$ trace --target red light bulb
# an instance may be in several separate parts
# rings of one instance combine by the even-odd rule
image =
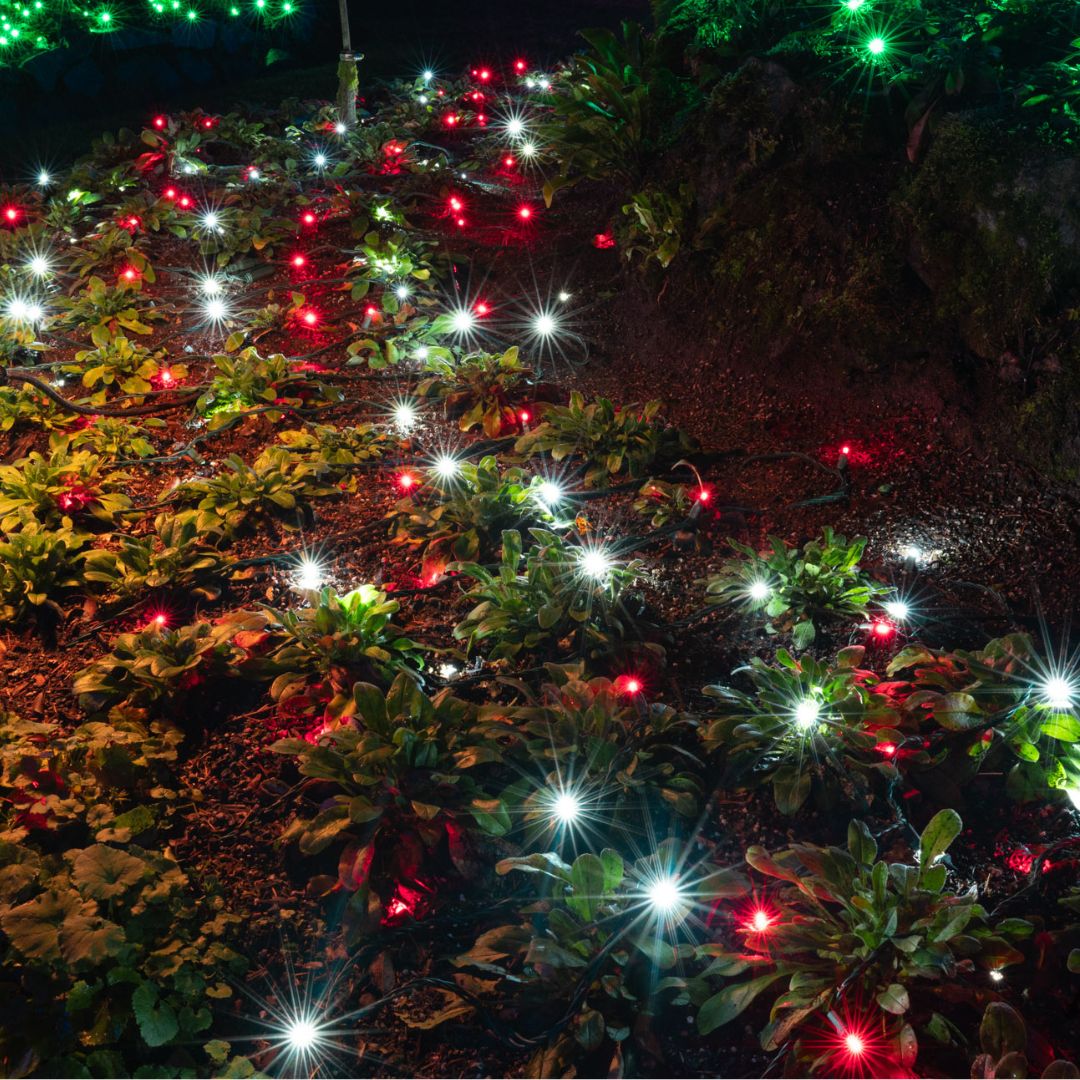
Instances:
[[[531,418],[531,413],[527,410],[523,409],[519,411],[519,418],[522,424],[527,424]]]
[[[307,261],[305,256],[302,254],[295,254],[291,260],[293,267],[299,269],[305,266]]]
[[[490,310],[489,305],[483,301],[478,301],[474,308],[476,316],[486,316]]]
[[[5,220],[9,223],[14,223],[20,218],[20,209],[15,206],[6,206],[3,212]]]
[[[704,503],[708,502],[711,496],[710,490],[704,487],[701,487],[696,494],[697,501]]]
[[[511,155],[507,155],[503,160],[504,167],[511,168],[516,164],[515,158]]]
[[[413,474],[407,472],[403,472],[398,476],[397,480],[399,487],[406,491],[410,490],[415,485],[416,480]]]
[[[156,128],[161,129],[165,127],[167,122],[166,117],[162,115],[159,115],[153,118],[153,124]]]
[[[531,219],[533,211],[529,206],[523,206],[518,209],[518,217],[524,221]]]
[[[138,277],[138,271],[132,267],[127,267],[122,271],[121,276],[128,281],[135,281]]]
[[[461,211],[463,208],[463,202],[456,196],[451,196],[449,200],[449,205],[452,211],[457,212]]]
[[[843,444],[840,448],[840,453],[845,456],[850,454],[851,448],[849,444]]]
[[[179,206],[186,209],[192,205],[192,201],[190,197],[186,195],[181,195],[178,200]]]
[[[303,322],[309,327],[313,327],[316,326],[319,320],[318,314],[313,310],[309,310],[303,313],[302,318]]]
[[[209,129],[213,127],[213,120],[210,118],[205,118],[203,121],[203,126],[205,129]]]
[[[866,1050],[865,1041],[861,1035],[856,1032],[847,1032],[844,1037],[844,1047],[849,1054],[854,1057],[860,1057]]]
[[[480,70],[479,75],[480,80],[485,82],[490,80],[491,76],[491,71],[485,68]]]
[[[141,223],[140,219],[136,216],[133,215],[128,218],[128,226],[133,229],[135,229],[139,227]]]
[[[149,628],[163,629],[167,627],[168,621],[167,615],[163,613],[157,613],[151,617],[146,627]]]
[[[463,217],[459,217],[456,221],[457,226],[462,228],[466,226],[466,221]]]
[[[307,210],[302,216],[302,220],[305,225],[314,225],[317,219],[315,214]]]
[[[515,61],[514,66],[515,70],[520,73],[525,71],[527,68],[527,62],[523,59],[519,59]]]
[[[758,908],[753,913],[746,927],[756,933],[763,933],[768,930],[774,921],[772,916],[763,908]]]
[[[872,628],[875,635],[883,638],[891,636],[895,628],[889,623],[883,620],[878,620],[873,623]]]
[[[454,127],[458,122],[458,115],[451,113],[445,116],[444,123],[449,127]]]

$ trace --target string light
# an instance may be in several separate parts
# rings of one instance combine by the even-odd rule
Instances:
[[[1060,676],[1050,676],[1043,681],[1040,690],[1040,694],[1043,704],[1053,709],[1068,710],[1073,707],[1076,694],[1076,686],[1068,680]]]
[[[441,454],[436,459],[433,466],[433,470],[438,478],[445,481],[451,480],[457,476],[460,470],[460,464],[457,459],[447,454]]]
[[[52,183],[52,179],[47,170],[43,169],[38,172],[36,181],[39,187],[47,187]]]
[[[646,894],[649,903],[656,912],[662,916],[668,916],[675,912],[685,900],[677,879],[669,875],[663,875],[652,881],[647,887]]]
[[[596,581],[604,581],[610,573],[612,566],[612,562],[608,555],[600,548],[595,546],[584,548],[579,555],[579,561],[581,572],[587,577]]]
[[[568,826],[574,823],[579,816],[582,808],[579,800],[572,792],[562,791],[555,794],[551,804],[551,814],[561,825]]]
[[[39,278],[47,277],[52,272],[52,266],[48,257],[43,254],[36,254],[28,260],[26,266],[30,273]]]
[[[549,509],[559,504],[564,499],[564,492],[560,485],[553,481],[545,480],[539,486],[537,490],[537,496],[542,503]]]
[[[796,705],[794,712],[794,720],[796,725],[800,730],[807,731],[816,726],[820,712],[820,704],[812,698],[805,698]]]
[[[747,589],[747,593],[750,598],[755,601],[761,601],[767,599],[771,592],[771,588],[767,581],[757,579],[750,583]]]
[[[415,409],[409,402],[400,402],[394,408],[393,414],[395,425],[402,434],[405,434],[412,430],[417,422],[417,414]]]
[[[321,587],[325,579],[323,569],[316,560],[307,556],[301,558],[296,576],[297,587],[303,590],[316,590]]]
[[[883,609],[890,617],[898,622],[902,622],[907,620],[910,614],[910,608],[908,604],[901,599],[895,599],[883,603]]]

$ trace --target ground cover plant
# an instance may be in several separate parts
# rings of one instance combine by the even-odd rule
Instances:
[[[596,311],[676,270],[698,242],[692,195],[639,186],[703,101],[727,52],[801,53],[790,10],[663,4],[661,32],[589,33],[581,55],[545,71],[526,58],[374,87],[356,125],[310,101],[249,114],[168,113],[101,143],[64,173],[4,193],[0,237],[0,440],[0,982],[11,1013],[0,1034],[0,1071],[13,1076],[612,1075],[1077,1075],[1080,980],[1080,691],[1057,596],[1042,623],[1029,593],[1006,596],[993,559],[969,557],[922,503],[928,473],[950,474],[922,429],[905,503],[895,502],[894,461],[834,429],[825,435],[763,405],[738,408],[739,380],[728,373],[704,415],[664,402],[679,380],[705,395],[703,378],[652,347],[644,380],[589,342],[620,331]],[[880,31],[888,49],[906,27],[926,55],[897,66],[886,91],[979,96],[1002,36],[1024,20],[989,10],[962,33],[952,9],[937,13],[938,41],[912,11]],[[999,491],[967,545],[1060,526],[1066,500],[1025,519]],[[812,28],[821,72],[844,50],[879,17],[852,3]],[[630,187],[599,224],[592,180]],[[578,281],[547,257],[563,243],[584,252]],[[645,332],[652,308],[641,305],[621,342]],[[670,67],[686,43],[699,70]],[[1050,555],[1037,581],[1061,583]]]

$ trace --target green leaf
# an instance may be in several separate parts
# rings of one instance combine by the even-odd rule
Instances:
[[[584,853],[575,860],[571,869],[571,885],[574,893],[567,900],[568,906],[585,920],[592,921],[596,916],[604,896],[605,868],[600,857],[592,853]]]
[[[936,814],[927,825],[920,838],[920,869],[924,870],[933,864],[936,859],[945,852],[962,830],[962,819],[953,809],[943,809]]]
[[[172,1008],[167,1002],[159,1000],[158,988],[152,982],[146,981],[141,984],[132,995],[132,1008],[138,1024],[140,1033],[147,1044],[152,1047],[162,1046],[171,1041],[179,1032],[179,1024]]]
[[[907,989],[898,983],[893,983],[877,994],[876,1001],[884,1011],[900,1016],[910,1008],[910,1001]]]
[[[784,977],[783,973],[771,973],[740,983],[727,986],[704,1002],[698,1012],[697,1021],[699,1032],[705,1035],[733,1020],[752,1004],[756,997],[779,979]]]
[[[123,895],[129,888],[141,881],[150,868],[143,861],[122,851],[104,844],[95,844],[79,852],[73,860],[72,880],[83,894],[94,899],[107,901]]]

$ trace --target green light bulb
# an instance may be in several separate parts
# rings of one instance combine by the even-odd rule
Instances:
[[[882,37],[878,36],[869,40],[867,44],[867,48],[870,53],[875,56],[880,56],[885,52],[886,46],[885,40]]]
[[[192,9],[187,12],[187,17],[189,21],[196,21],[198,18],[198,13]]]
[[[854,12],[860,9],[866,1],[864,0],[844,0],[844,5],[850,12]]]
[[[99,14],[99,22],[106,24],[110,22],[112,17],[110,12],[104,11]]]

